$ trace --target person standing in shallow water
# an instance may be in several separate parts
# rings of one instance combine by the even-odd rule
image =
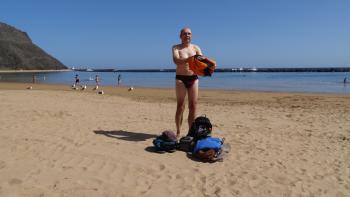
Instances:
[[[188,60],[191,57],[195,55],[202,55],[201,49],[196,45],[191,43],[192,39],[192,32],[190,28],[183,28],[180,33],[181,44],[173,45],[172,50],[173,60],[176,65],[176,81],[175,86],[177,102],[177,107],[175,115],[175,120],[177,133],[176,134],[179,138],[181,132],[181,128],[183,120],[183,113],[185,109],[185,98],[188,94],[188,107],[189,111],[188,118],[188,124],[189,128],[190,128],[196,116],[197,105],[198,93],[198,76],[194,74],[192,70],[189,69]]]
[[[96,87],[100,86],[99,85],[100,80],[99,75],[96,75],[95,77]]]
[[[80,81],[78,74],[76,74],[75,77],[75,85],[77,85],[81,82]]]
[[[118,80],[117,85],[119,86],[121,82],[121,74],[118,75]]]
[[[32,83],[36,83],[36,75],[34,73],[32,76]]]

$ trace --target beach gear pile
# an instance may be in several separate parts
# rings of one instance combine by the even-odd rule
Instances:
[[[223,156],[224,140],[216,137],[212,137],[212,125],[209,119],[205,116],[200,116],[196,118],[188,132],[187,136],[182,137],[177,143],[177,141],[175,133],[171,131],[164,131],[160,136],[156,137],[153,141],[154,146],[157,152],[173,152],[177,150],[183,151],[188,153],[192,157],[204,162],[214,162],[223,160]]]
[[[163,131],[161,135],[157,137],[153,141],[153,143],[157,151],[162,152],[166,151],[167,152],[172,152],[176,151],[177,143],[177,139],[175,133],[171,131]]]

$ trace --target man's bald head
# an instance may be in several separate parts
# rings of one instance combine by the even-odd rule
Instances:
[[[182,44],[190,44],[192,39],[192,33],[190,28],[186,27],[187,28],[183,28],[180,32],[180,38],[182,42]]]
[[[192,32],[190,28],[186,27],[182,29],[181,28],[180,34],[180,38],[184,33],[188,33],[192,34]]]

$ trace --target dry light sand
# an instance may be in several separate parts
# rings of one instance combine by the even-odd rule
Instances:
[[[278,197],[299,196],[322,196],[339,197],[350,196],[350,96],[286,93],[238,92],[228,91],[200,91],[198,114],[206,114],[214,124],[213,135],[217,137],[225,137],[231,149],[223,162],[211,163],[199,162],[182,152],[159,154],[152,151],[152,139],[166,129],[175,130],[174,117],[175,107],[174,89],[145,89],[137,88],[129,92],[126,87],[103,87],[105,95],[99,95],[89,87],[86,91],[73,90],[66,86],[33,84],[33,90],[27,90],[28,84],[0,83],[0,196],[70,196],[74,197],[85,196],[213,196],[274,196]],[[184,123],[182,135],[186,134],[187,127]]]

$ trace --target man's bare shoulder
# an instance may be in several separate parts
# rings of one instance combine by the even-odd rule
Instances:
[[[193,44],[191,45],[193,50],[195,51],[197,55],[202,55],[202,54],[201,50],[199,46],[195,44]]]
[[[195,50],[200,50],[200,47],[199,46],[195,44],[191,44],[193,48],[197,49]]]
[[[177,50],[181,49],[181,44],[176,44],[178,45],[173,45],[172,49],[177,49]]]

